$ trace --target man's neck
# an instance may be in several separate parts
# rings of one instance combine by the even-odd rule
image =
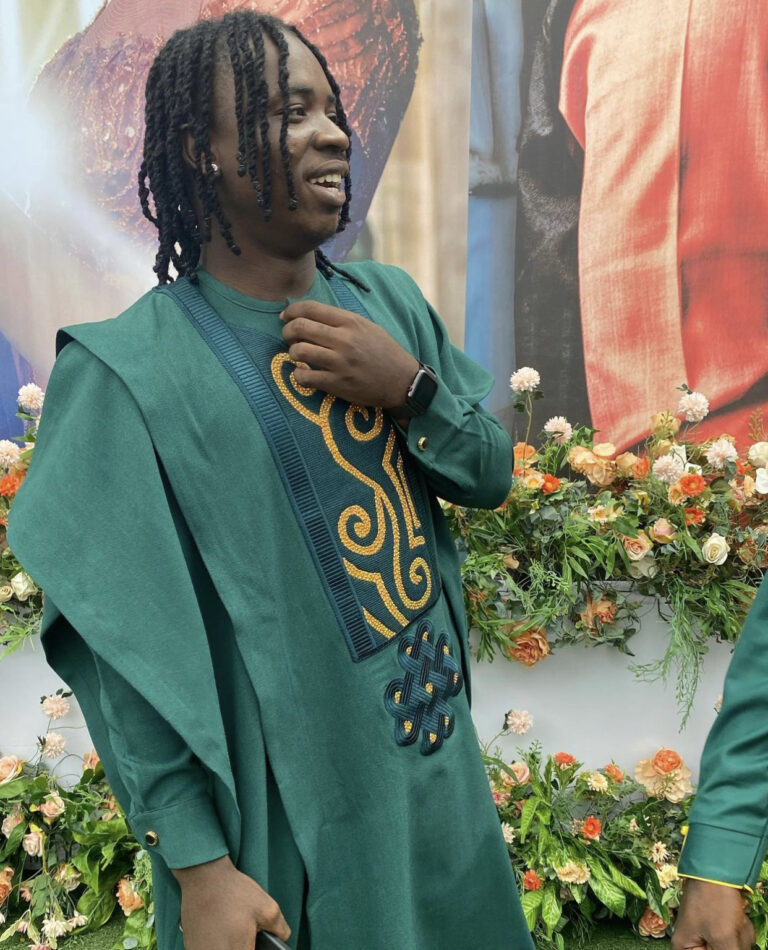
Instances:
[[[309,252],[301,258],[288,258],[265,252],[255,254],[244,251],[237,257],[225,246],[212,243],[201,248],[200,266],[218,280],[241,293],[263,300],[283,300],[287,298],[304,296],[310,289],[315,277],[315,261],[314,252]]]

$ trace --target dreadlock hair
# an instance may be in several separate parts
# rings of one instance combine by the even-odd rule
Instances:
[[[144,155],[138,175],[138,191],[143,213],[158,229],[158,248],[153,269],[160,285],[170,283],[169,264],[196,283],[201,245],[210,240],[213,219],[232,254],[241,254],[216,193],[214,170],[209,159],[212,97],[216,64],[228,58],[233,71],[238,142],[238,175],[249,176],[265,221],[272,215],[271,162],[268,114],[268,89],[264,70],[266,38],[278,49],[278,83],[286,106],[289,98],[288,46],[284,34],[293,33],[317,58],[336,100],[337,123],[351,140],[351,130],[341,103],[340,89],[322,53],[294,26],[269,15],[240,10],[175,32],[157,55],[149,71],[146,85]],[[288,110],[283,112],[278,146],[292,210],[298,206],[287,144]],[[335,271],[366,292],[367,286],[334,264],[318,248],[315,253],[317,267],[327,278]],[[339,215],[338,231],[343,231],[350,218],[351,180],[348,172],[344,180],[346,198]],[[194,142],[194,169],[188,168],[183,155],[182,131],[188,131]],[[201,210],[200,221],[195,210],[195,197]]]

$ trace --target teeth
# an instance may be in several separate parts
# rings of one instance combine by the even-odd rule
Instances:
[[[339,173],[332,173],[310,179],[311,183],[321,184],[326,183],[339,185],[342,180],[342,175]]]

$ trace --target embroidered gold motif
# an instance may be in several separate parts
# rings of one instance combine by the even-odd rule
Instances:
[[[370,504],[353,504],[344,509],[338,517],[337,528],[339,541],[349,556],[342,559],[349,576],[372,586],[378,595],[384,612],[382,617],[364,608],[365,619],[371,628],[387,639],[394,637],[429,601],[433,588],[432,574],[426,556],[426,541],[406,475],[403,456],[399,448],[394,427],[386,418],[382,409],[350,405],[343,414],[343,426],[338,411],[331,415],[337,397],[327,394],[321,397],[315,389],[298,385],[294,373],[297,365],[286,352],[274,355],[271,364],[272,376],[280,392],[291,407],[319,428],[328,451],[335,462],[370,491]],[[334,427],[339,434],[361,443],[371,442],[386,432],[386,442],[381,460],[381,470],[386,477],[381,483],[356,467],[341,450]],[[365,560],[378,555],[386,556],[390,569],[383,573]],[[304,401],[313,397],[311,405]]]

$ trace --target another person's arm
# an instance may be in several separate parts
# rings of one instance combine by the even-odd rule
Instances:
[[[744,917],[741,890],[755,887],[768,845],[768,578],[761,585],[742,632],[726,677],[722,708],[706,742],[701,764],[700,783],[690,818],[689,829],[679,863],[679,871],[687,880],[674,945],[678,950],[705,945],[691,941],[707,935],[714,950],[751,947],[751,927]]]

